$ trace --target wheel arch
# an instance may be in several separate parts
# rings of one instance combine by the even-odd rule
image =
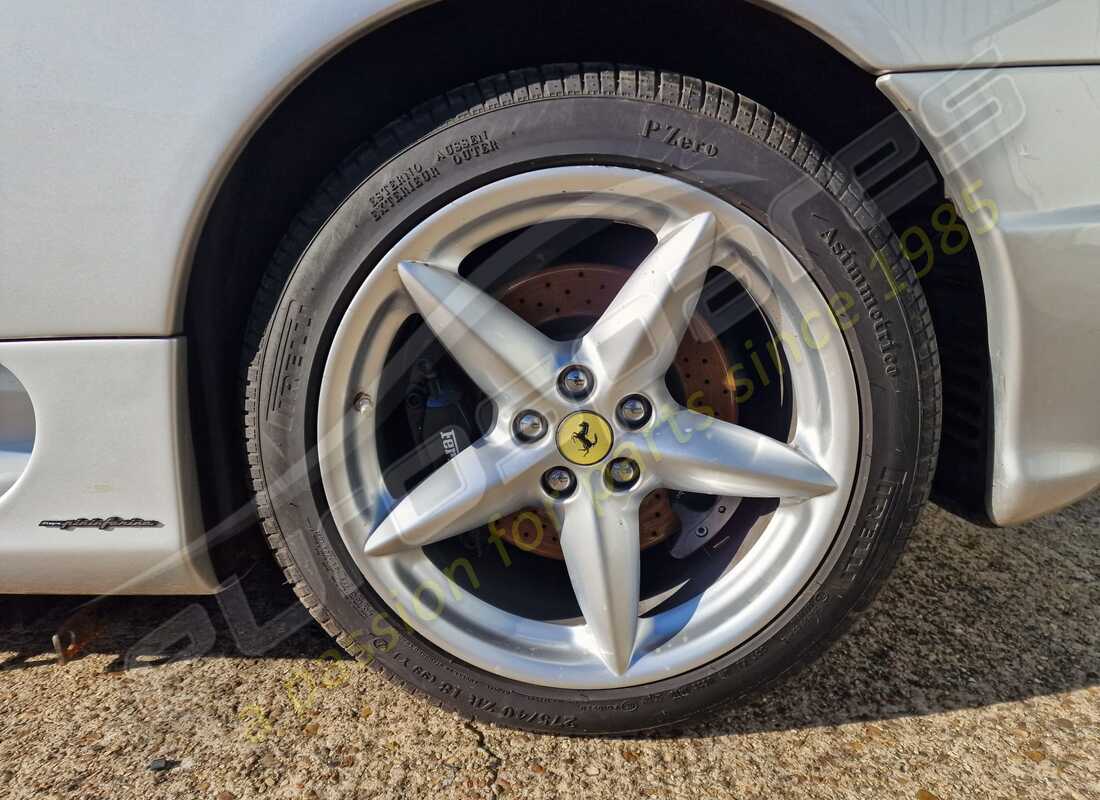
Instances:
[[[722,82],[761,100],[802,128],[814,132],[833,153],[895,110],[876,88],[870,65],[854,63],[858,50],[822,33],[818,27],[781,8],[788,3],[706,0],[686,6],[662,0],[589,4],[578,2],[515,4],[492,0],[472,7],[443,2],[379,3],[373,15],[334,38],[269,93],[227,148],[195,219],[193,241],[186,249],[180,297],[184,331],[188,337],[191,410],[205,517],[208,528],[249,503],[238,418],[238,357],[248,310],[265,267],[296,214],[328,173],[365,138],[416,103],[483,76],[539,62],[599,60],[649,64]],[[839,86],[853,101],[840,119],[820,89]],[[776,79],[774,52],[784,52],[784,71],[798,80]],[[535,25],[541,34],[533,43],[513,33]],[[652,24],[655,18],[676,19],[673,27]],[[494,43],[492,47],[469,46],[477,41]],[[363,85],[380,87],[368,95]]]

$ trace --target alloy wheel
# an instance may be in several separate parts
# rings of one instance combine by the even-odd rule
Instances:
[[[484,186],[442,208],[404,236],[364,282],[343,317],[329,352],[319,398],[318,434],[321,475],[339,533],[372,588],[435,646],[500,675],[538,685],[583,688],[630,686],[689,670],[746,641],[776,616],[818,571],[850,497],[858,452],[858,407],[852,363],[840,336],[810,351],[802,344],[806,320],[827,319],[831,312],[820,288],[792,255],[755,220],[714,196],[669,177],[616,167],[560,167],[517,175]],[[482,244],[546,220],[605,220],[651,231],[657,242],[587,331],[574,339],[553,339],[461,274],[462,260]],[[686,407],[675,399],[665,380],[713,268],[735,276],[785,349],[794,409],[785,440]],[[493,419],[483,434],[399,497],[389,490],[378,448],[377,419],[361,397],[378,397],[387,354],[405,321],[416,316],[493,405]],[[562,620],[533,619],[483,599],[426,556],[424,549],[531,507],[539,508],[560,527],[560,548],[581,616]],[[731,499],[772,498],[777,503],[726,569],[689,593],[642,597],[638,513],[644,498],[657,489]]]

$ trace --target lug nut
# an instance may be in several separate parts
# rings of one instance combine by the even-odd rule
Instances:
[[[574,365],[564,369],[559,377],[559,388],[564,395],[572,399],[582,399],[591,393],[594,383],[593,376],[589,370],[582,366]]]
[[[617,458],[610,462],[607,469],[607,475],[613,487],[617,489],[628,489],[636,483],[640,475],[640,468],[634,460],[627,458]]]
[[[514,420],[513,429],[517,438],[524,442],[533,442],[544,436],[548,428],[546,420],[542,415],[537,412],[528,410],[520,413]]]
[[[555,467],[547,471],[543,477],[543,485],[545,490],[551,495],[557,497],[565,496],[569,494],[573,491],[575,484],[575,479],[572,473],[568,469],[560,467]]]
[[[371,409],[373,405],[373,402],[369,395],[365,393],[359,393],[354,400],[353,405],[355,411],[361,414],[365,413]]]
[[[651,405],[647,399],[640,395],[631,395],[621,401],[617,413],[621,422],[630,428],[639,428],[647,422],[651,414]]]

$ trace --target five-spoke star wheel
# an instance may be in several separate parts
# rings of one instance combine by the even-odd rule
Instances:
[[[803,319],[829,319],[829,304],[798,262],[759,224],[724,201],[671,178],[620,168],[566,167],[529,172],[489,184],[452,202],[416,226],[381,259],[346,309],[325,364],[318,412],[318,458],[330,514],[357,567],[380,597],[412,628],[445,651],[490,672],[535,685],[605,689],[649,682],[707,663],[761,630],[802,590],[824,558],[845,510],[859,446],[856,392],[850,357],[840,336],[795,352]],[[464,269],[468,256],[504,235],[510,238],[499,254],[521,254],[545,241],[540,224],[594,219],[650,231],[652,243],[619,287],[573,335],[529,324]],[[705,312],[712,332],[722,319],[760,318],[785,356],[763,356],[780,365],[777,422],[758,429],[750,412],[727,420],[707,412],[668,380],[681,341],[701,330],[692,322]],[[387,379],[393,363],[412,363],[427,339],[406,333],[411,320],[489,402],[492,412],[471,441],[425,472],[400,466],[413,457],[392,452]],[[675,532],[679,545],[641,550],[643,500],[655,493],[713,501]],[[554,522],[554,550],[565,561],[510,557],[493,526],[535,512]],[[726,310],[706,294],[714,269],[729,275],[745,293]],[[489,529],[488,556],[469,556],[458,535]],[[721,527],[745,504],[735,544]],[[701,530],[721,550],[714,559],[693,543]],[[725,391],[744,395],[744,375],[730,372]]]
[[[827,471],[794,447],[738,425],[711,418],[674,403],[663,381],[695,309],[714,255],[718,226],[713,213],[696,214],[667,232],[584,337],[566,342],[553,341],[451,270],[412,260],[397,265],[402,283],[422,317],[453,358],[497,407],[498,426],[423,480],[392,509],[371,533],[364,553],[379,557],[427,545],[484,525],[545,496],[562,515],[561,544],[570,579],[593,649],[615,675],[627,670],[635,649],[639,616],[640,554],[638,543],[639,498],[655,487],[734,497],[772,497],[795,502],[834,491],[836,484]],[[638,397],[656,409],[647,423],[615,430],[613,447],[608,420],[624,420],[623,403]],[[570,429],[572,420],[587,413],[593,418],[565,432],[580,449],[576,458],[550,436],[539,434],[535,420],[544,419]],[[575,492],[550,491],[543,476],[565,463],[579,473]],[[616,452],[630,453],[629,466],[607,469]],[[602,437],[591,430],[602,421]]]

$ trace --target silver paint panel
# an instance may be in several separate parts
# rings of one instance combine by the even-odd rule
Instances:
[[[188,272],[195,242],[213,196],[243,144],[283,96],[325,58],[378,21],[418,4],[415,0],[305,0],[299,2],[196,0],[118,0],[109,11],[93,3],[46,1],[8,4],[0,33],[0,199],[4,234],[0,238],[0,339],[120,335],[153,336],[180,333]]]
[[[186,400],[185,347],[182,339],[138,340],[0,342],[0,363],[17,377],[33,400],[37,436],[27,471],[0,499],[0,593],[128,594],[183,594],[212,592],[217,586],[204,546],[193,546],[204,528],[198,515]],[[38,526],[42,520],[113,517],[154,519],[164,524],[159,528],[99,530],[82,528],[68,531]]]
[[[818,35],[868,71],[879,73],[997,65],[1093,63],[1100,61],[1100,5],[1093,0],[853,0],[845,2],[814,0],[750,0],[778,12]]]
[[[1002,525],[1014,524],[1071,502],[1100,485],[1100,315],[1100,149],[1100,66],[999,69],[960,102],[950,96],[962,85],[947,72],[884,76],[878,83],[920,135],[946,177],[948,193],[964,209],[966,188],[983,182],[978,194],[997,203],[998,221],[987,233],[973,237],[981,264],[987,306],[994,393],[994,464],[987,504],[992,519]],[[940,342],[945,358],[950,358],[951,342]]]
[[[426,3],[422,0],[303,0],[296,2],[195,0],[185,3],[151,0],[117,2],[108,14],[94,4],[45,0],[12,5],[0,30],[0,205],[4,212],[0,247],[0,284],[4,287],[0,339],[116,335],[146,336],[179,334],[192,252],[212,197],[245,141],[289,90],[334,52],[379,24]],[[825,3],[814,0],[761,0],[760,5],[795,19],[874,72],[966,64],[1100,61],[1100,6],[1091,0],[847,0]]]

